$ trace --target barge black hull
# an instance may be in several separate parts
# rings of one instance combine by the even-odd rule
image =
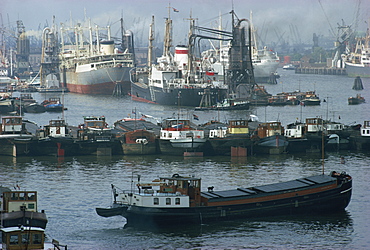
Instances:
[[[159,209],[136,207],[134,206],[130,207],[122,214],[127,220],[127,226],[141,227],[156,226],[166,226],[182,224],[201,224],[224,220],[228,220],[269,217],[273,216],[286,215],[313,214],[319,214],[343,211],[349,203],[351,196],[351,191],[349,190],[342,194],[339,190],[335,190],[312,195],[313,197],[306,198],[305,196],[255,203],[236,205],[208,207],[200,207],[177,209]]]
[[[187,224],[202,224],[225,220],[245,219],[262,218],[274,216],[289,215],[312,214],[321,214],[332,213],[342,211],[347,207],[350,201],[352,192],[352,179],[333,178],[328,176],[320,175],[314,177],[298,179],[293,181],[279,183],[246,189],[242,188],[236,190],[212,192],[214,191],[202,192],[201,196],[208,199],[207,204],[186,208],[163,208],[132,206],[123,206],[122,213],[121,215],[127,219],[127,226],[138,227],[167,227],[172,225]],[[250,194],[239,196],[242,191]],[[298,187],[300,186],[305,188],[295,188],[291,189],[292,186]]]

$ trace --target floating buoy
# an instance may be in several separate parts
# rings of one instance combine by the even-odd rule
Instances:
[[[355,90],[362,90],[364,89],[363,86],[361,78],[358,76],[357,76],[354,81],[354,84],[352,89]]]

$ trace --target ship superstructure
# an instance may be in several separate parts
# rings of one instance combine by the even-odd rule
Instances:
[[[251,50],[246,41],[246,28],[242,25],[246,19],[234,20],[235,13],[232,11],[233,24],[233,28],[232,32],[225,31],[196,26],[193,18],[190,18],[190,27],[187,45],[179,45],[175,47],[175,53],[171,54],[172,32],[172,19],[166,18],[166,24],[163,55],[157,59],[157,64],[154,64],[146,70],[137,70],[136,74],[131,86],[131,95],[133,100],[166,105],[193,106],[193,107],[204,106],[211,106],[223,100],[230,95],[236,98],[246,98],[250,96],[254,83],[253,68],[251,58]],[[228,41],[230,42],[227,53],[229,58],[227,72],[221,75],[203,58],[197,54],[199,42],[202,39]]]
[[[133,34],[129,31],[124,31],[121,17],[121,25],[122,37],[121,48],[116,45],[116,41],[111,35],[111,26],[103,27],[95,26],[95,28],[91,27],[83,27],[80,23],[73,27],[61,26],[61,43],[60,64],[59,66],[61,83],[71,92],[85,94],[90,94],[123,95],[129,92],[130,86],[130,78],[129,73],[135,64],[135,57],[133,51]]]

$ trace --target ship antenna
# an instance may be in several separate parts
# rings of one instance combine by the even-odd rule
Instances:
[[[65,109],[64,104],[64,88],[62,88],[62,118],[64,121],[64,107]]]
[[[324,170],[325,166],[324,167],[325,163],[324,145],[325,147],[324,142],[324,124],[323,119],[321,119],[322,123],[322,132],[321,130],[322,136],[322,172],[323,176],[325,172]]]

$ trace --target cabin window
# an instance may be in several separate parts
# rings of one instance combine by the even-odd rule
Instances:
[[[22,234],[22,244],[28,244],[29,242],[29,236],[31,235],[27,234]]]
[[[175,198],[175,203],[176,205],[180,205],[180,198]]]
[[[28,200],[35,200],[35,193],[29,193]]]
[[[10,235],[10,245],[18,245],[18,235],[16,234],[12,234],[14,235]]]
[[[25,193],[19,193],[19,200],[25,200]]]
[[[29,203],[28,205],[28,209],[35,209],[35,204],[33,203]]]
[[[171,205],[171,198],[166,198],[166,205]]]
[[[159,205],[159,198],[154,198],[153,202],[155,202],[152,204],[156,205]]]
[[[36,233],[38,234],[33,234],[33,244],[41,244],[42,242],[42,234]]]
[[[12,200],[18,200],[18,193],[13,193],[11,199]]]
[[[169,133],[168,136],[168,138],[172,138],[172,133]]]

